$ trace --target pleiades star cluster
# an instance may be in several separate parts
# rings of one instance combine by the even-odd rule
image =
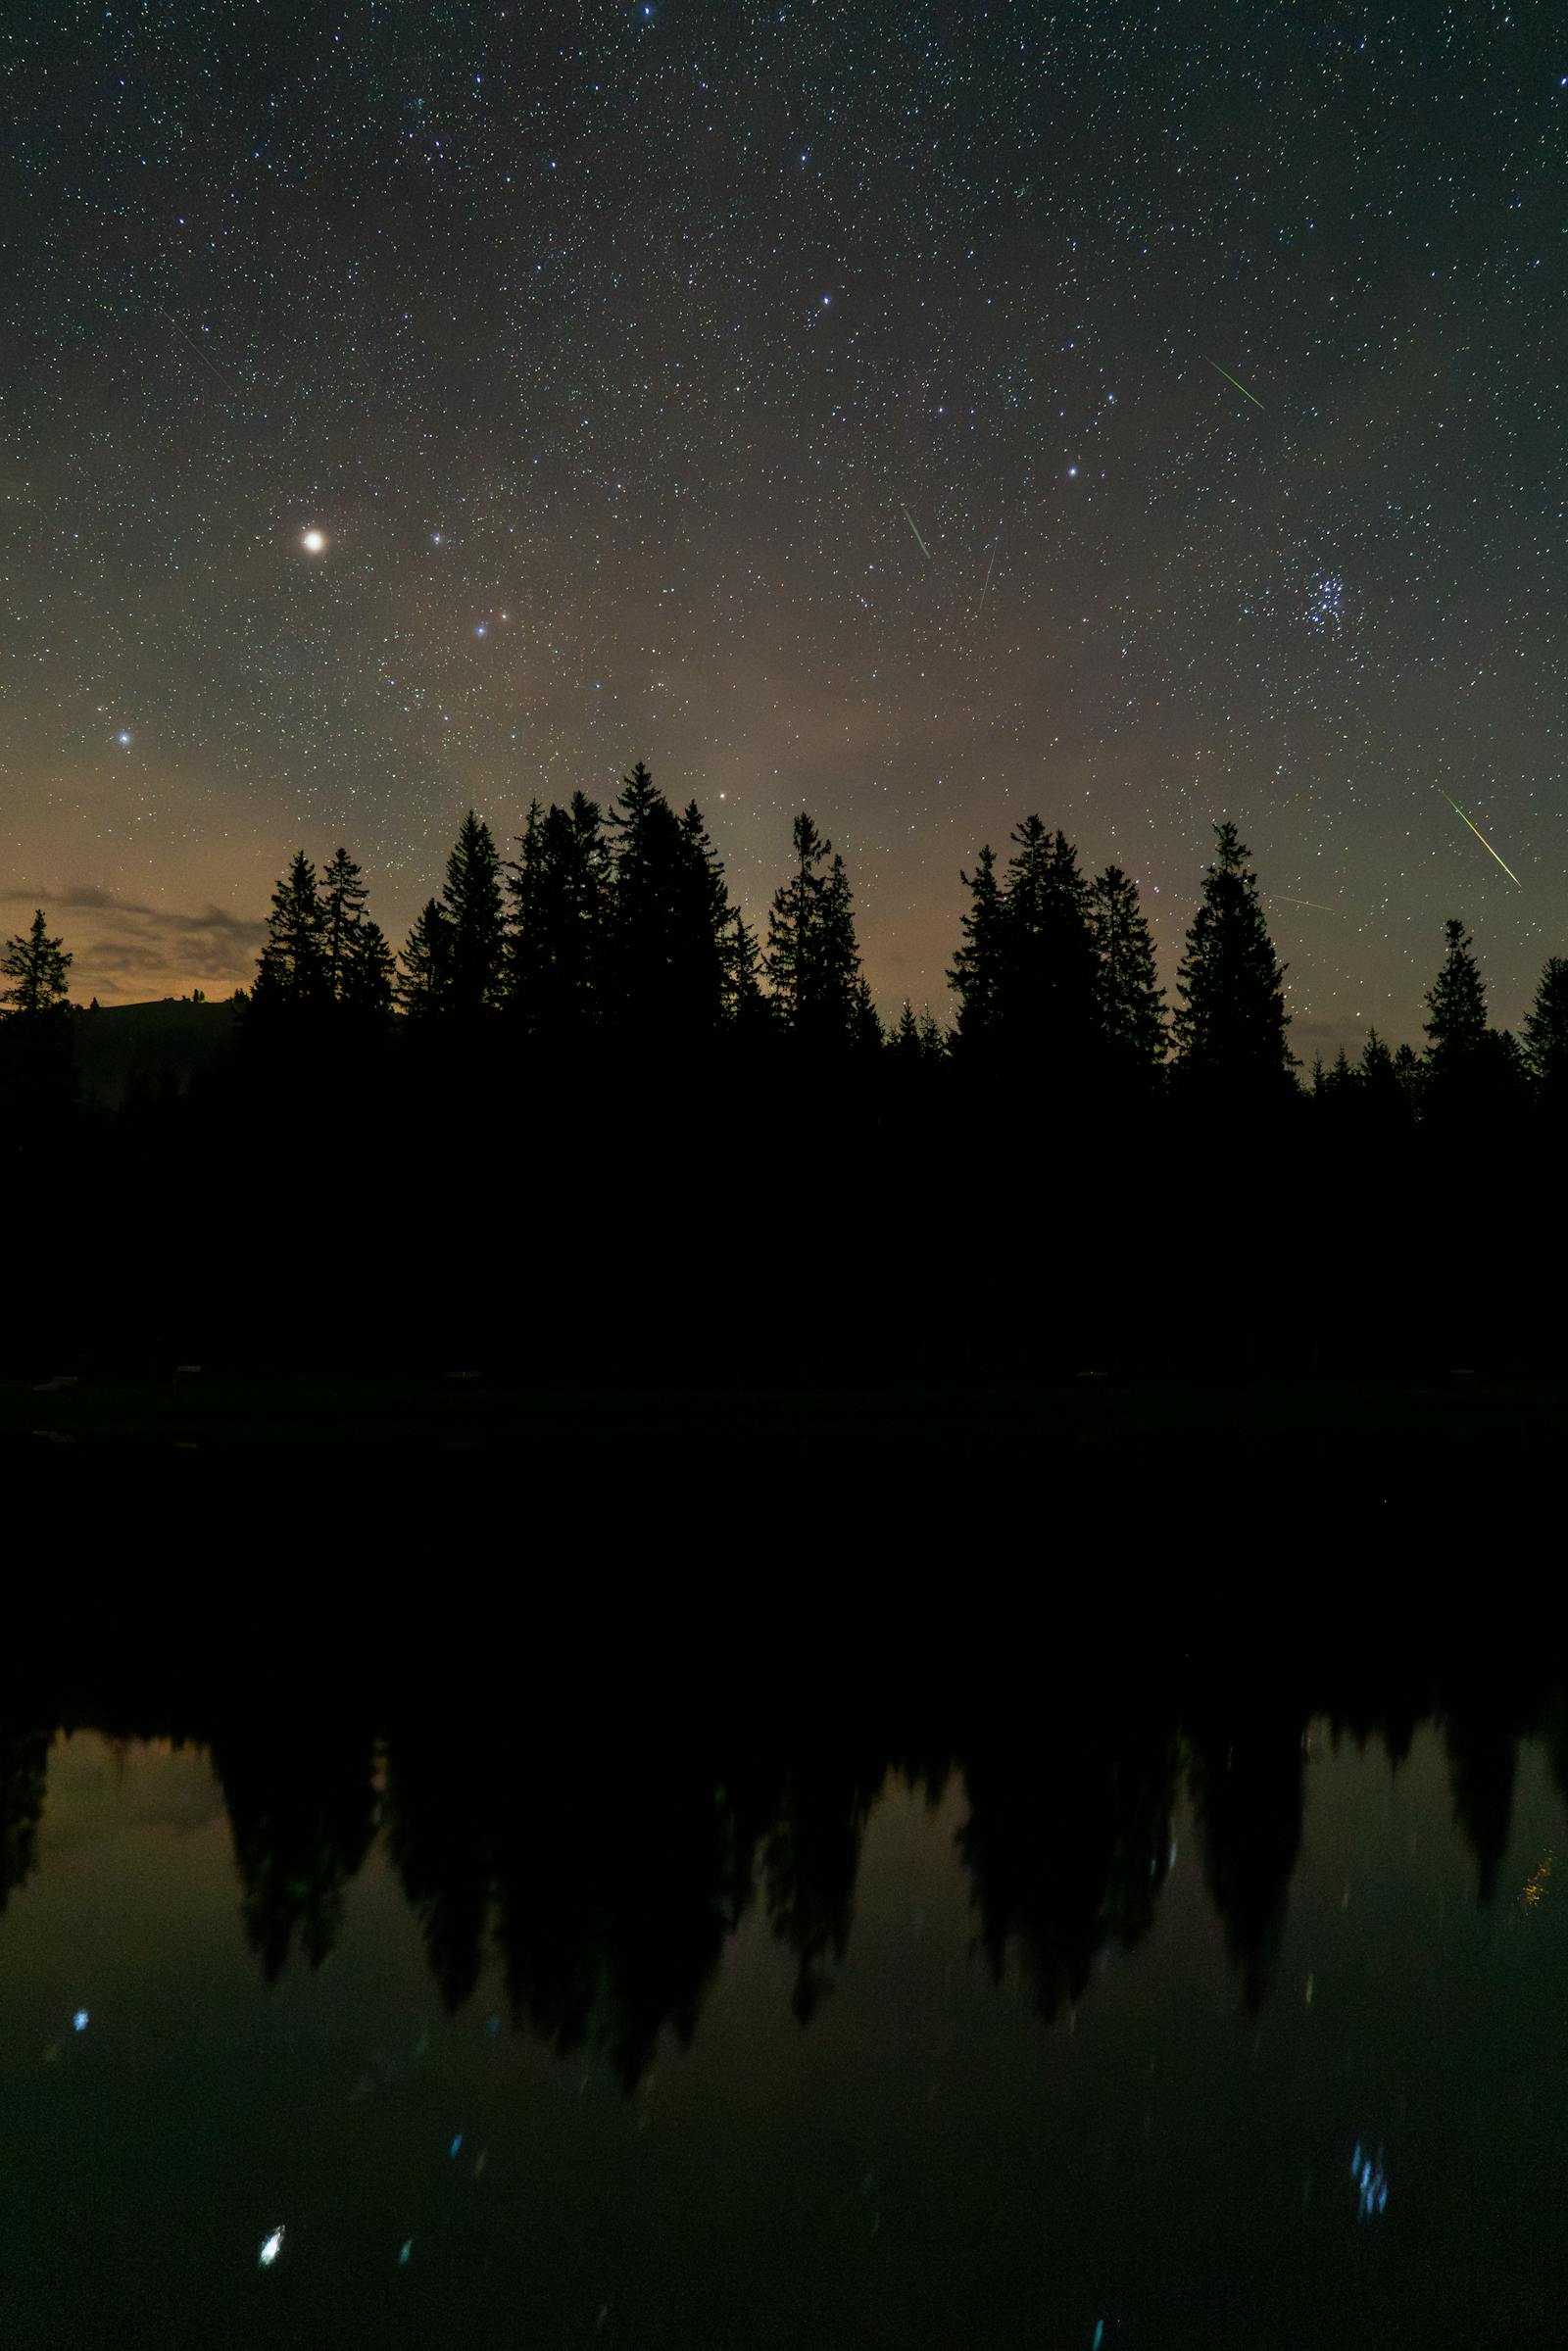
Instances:
[[[1378,1029],[1414,1042],[1449,912],[1472,927],[1496,1019],[1518,1022],[1546,955],[1568,951],[1568,826],[1563,809],[1565,220],[1568,21],[1555,6],[981,6],[782,4],[280,5],[87,3],[11,9],[0,24],[9,317],[0,423],[0,924],[16,930],[41,902],[74,953],[73,995],[130,1000],[248,979],[271,885],[295,848],[361,858],[377,919],[401,943],[471,804],[510,844],[532,798],[609,797],[639,757],[677,805],[696,797],[754,923],[788,866],[790,816],[806,806],[847,857],[867,973],[885,1010],[908,997],[944,1014],[966,868],[1031,810],[1139,879],[1170,988],[1216,816],[1235,816],[1261,877],[1302,1057]]]

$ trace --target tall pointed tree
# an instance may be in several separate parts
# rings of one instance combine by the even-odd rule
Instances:
[[[1486,994],[1470,937],[1460,919],[1450,918],[1445,925],[1446,947],[1444,962],[1426,1000],[1428,1017],[1423,1024],[1428,1039],[1427,1055],[1435,1073],[1447,1071],[1480,1051],[1488,1029]]]
[[[1004,906],[993,849],[984,845],[973,875],[960,872],[960,879],[970,893],[970,905],[960,919],[962,941],[947,979],[958,998],[956,1044],[960,1055],[970,1058],[997,1039],[1004,983]]]
[[[314,1008],[325,1000],[328,987],[323,914],[315,867],[303,851],[296,852],[286,874],[274,889],[268,923],[268,942],[259,959],[252,1003],[260,1011]]]
[[[1015,848],[1005,875],[1003,1024],[1013,1054],[1032,1064],[1046,1061],[1056,1071],[1084,1071],[1097,1056],[1096,956],[1089,919],[1089,894],[1077,867],[1076,851],[1059,830],[1053,835],[1037,814],[1026,818],[1011,836]]]
[[[322,949],[327,990],[334,1002],[343,998],[345,975],[355,934],[364,917],[368,892],[360,866],[341,845],[323,871],[320,883]]]
[[[68,985],[67,973],[74,956],[63,949],[62,937],[49,937],[44,911],[37,908],[28,931],[8,940],[0,956],[0,976],[10,983],[0,991],[0,1004],[8,1007],[6,1018],[27,1022],[39,1022],[66,1005]]]
[[[501,862],[488,825],[470,808],[465,817],[447,864],[441,902],[445,921],[446,986],[443,1009],[461,1019],[471,1020],[503,1002],[505,938]]]
[[[1289,1023],[1283,991],[1284,967],[1277,960],[1258,895],[1256,874],[1247,868],[1247,853],[1234,822],[1216,824],[1217,854],[1205,871],[1201,901],[1189,931],[1178,976],[1179,1004],[1173,1022],[1182,1076],[1249,1091],[1281,1087],[1296,1065],[1285,1036]]]
[[[605,929],[610,890],[610,853],[599,806],[578,791],[567,808],[532,804],[507,882],[510,905],[507,938],[507,1004],[520,1035],[554,1050],[581,1046],[603,1009]]]
[[[888,1041],[890,1051],[898,1064],[906,1069],[916,1067],[922,1058],[922,1045],[920,1028],[909,1000],[906,998],[903,1003],[901,1013]]]
[[[407,1016],[422,1022],[440,1015],[450,1004],[450,924],[441,902],[433,898],[426,903],[410,933],[402,955],[403,969],[396,982],[396,999]]]
[[[1527,1069],[1517,1042],[1509,1032],[1494,1030],[1488,1023],[1486,992],[1471,940],[1461,921],[1451,918],[1446,925],[1446,953],[1428,999],[1425,1114],[1446,1123],[1453,1134],[1464,1128],[1478,1147],[1488,1143],[1495,1150],[1498,1138],[1495,1120],[1510,1117],[1523,1106],[1528,1085]]]
[[[1551,956],[1544,968],[1533,1004],[1524,1023],[1523,1052],[1530,1070],[1543,1089],[1555,1100],[1568,1102],[1568,957]]]
[[[696,801],[689,802],[679,819],[682,858],[678,910],[678,934],[689,978],[693,1014],[705,1029],[733,1011],[737,990],[748,968],[755,970],[756,950],[730,902],[722,862],[717,855]]]
[[[392,952],[377,922],[364,914],[348,933],[339,975],[339,999],[346,1011],[373,1020],[382,1020],[391,1012],[395,997],[396,967]]]
[[[851,891],[843,861],[806,811],[791,826],[796,871],[776,893],[770,908],[764,968],[784,1029],[808,1051],[832,1052],[865,1041],[868,1031]],[[831,855],[832,862],[825,873],[820,869]]]
[[[1119,1060],[1128,1066],[1152,1072],[1163,1062],[1168,1043],[1163,990],[1159,988],[1152,939],[1139,901],[1138,885],[1113,863],[1092,883],[1089,896],[1089,923],[1097,958],[1097,1000],[1102,1033]]]

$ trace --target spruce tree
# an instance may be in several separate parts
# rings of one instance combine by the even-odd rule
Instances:
[[[1394,1056],[1389,1047],[1374,1026],[1369,1029],[1360,1058],[1360,1075],[1363,1083],[1371,1088],[1382,1088],[1392,1080],[1394,1071]]]
[[[696,802],[689,802],[679,820],[682,855],[677,913],[677,933],[686,969],[693,1016],[705,1030],[733,1013],[737,990],[749,970],[755,974],[756,948],[729,900],[724,871]]]
[[[359,864],[351,858],[345,847],[340,846],[321,875],[322,948],[328,993],[335,1002],[345,997],[345,976],[356,932],[364,918],[368,892]]]
[[[1099,1033],[1095,946],[1089,923],[1089,892],[1077,868],[1076,851],[1059,830],[1052,835],[1035,813],[1013,832],[1014,852],[1005,874],[1001,1027],[1014,1060],[1048,1064],[1058,1074],[1085,1072],[1096,1058]]]
[[[606,823],[613,848],[613,878],[610,904],[608,988],[610,1017],[625,1041],[643,1052],[671,1044],[681,1024],[676,1004],[679,990],[676,900],[682,857],[678,819],[643,762],[638,760],[607,813]]]
[[[402,955],[403,969],[395,984],[396,999],[407,1016],[424,1022],[445,1012],[450,1003],[450,923],[441,902],[432,899],[426,903],[410,933]]]
[[[928,1062],[935,1063],[946,1058],[949,1049],[948,1038],[927,1005],[922,1011],[919,1026],[921,1051]]]
[[[1446,950],[1443,965],[1426,1000],[1429,1017],[1423,1024],[1428,1039],[1427,1055],[1434,1076],[1446,1076],[1481,1053],[1488,1028],[1485,986],[1463,922],[1452,917],[1445,925]]]
[[[729,980],[728,933],[732,918],[720,865],[695,802],[679,817],[639,760],[606,818],[615,846],[610,907],[608,973],[612,1015],[624,1043],[639,1053],[680,1051],[715,1034],[724,1011]]]
[[[1256,886],[1235,824],[1227,820],[1214,826],[1219,851],[1205,872],[1201,902],[1190,927],[1178,979],[1179,1005],[1173,1020],[1181,1077],[1245,1095],[1281,1089],[1296,1063],[1285,1037],[1289,1021],[1284,1000],[1284,967],[1276,958]]]
[[[897,1061],[903,1068],[908,1069],[917,1065],[923,1057],[921,1032],[909,1000],[906,998],[897,1023],[889,1040],[889,1047]]]
[[[62,938],[48,936],[44,911],[37,908],[28,932],[8,939],[0,957],[0,975],[11,984],[0,990],[0,1004],[10,1008],[4,1016],[11,1021],[41,1022],[65,1008],[68,989],[67,973],[74,956],[63,949]]]
[[[949,984],[957,995],[956,1045],[960,1055],[971,1059],[997,1040],[1004,986],[1004,901],[993,849],[983,845],[973,876],[960,871],[960,879],[971,894],[971,904],[960,919],[963,942],[948,974]]]
[[[368,1020],[383,1020],[391,1011],[395,997],[396,969],[393,954],[377,922],[364,914],[348,934],[339,978],[339,999],[345,1010]]]
[[[535,1044],[564,1051],[582,1044],[601,1012],[605,985],[604,943],[610,884],[610,857],[600,808],[578,791],[566,808],[553,803],[546,811],[533,802],[507,881],[510,906],[507,933],[506,1003],[518,1034]]]
[[[1407,1043],[1403,1043],[1395,1051],[1393,1065],[1394,1075],[1408,1117],[1413,1118],[1417,1116],[1424,1102],[1426,1070],[1424,1064]]]
[[[252,1002],[259,1011],[313,1009],[322,1004],[328,991],[324,918],[315,867],[302,850],[296,853],[286,875],[274,888],[268,923],[268,943],[260,955]]]
[[[739,909],[732,909],[722,937],[724,1007],[727,1018],[735,1027],[755,1027],[766,1018],[766,1002],[760,984],[761,955],[758,941]]]
[[[1163,991],[1159,987],[1152,939],[1140,906],[1137,883],[1112,864],[1090,885],[1089,923],[1097,959],[1096,993],[1101,1030],[1115,1057],[1126,1066],[1152,1073],[1163,1061],[1168,1048]]]
[[[852,896],[843,861],[806,811],[791,826],[797,870],[774,896],[770,909],[764,968],[783,1028],[809,1053],[833,1053],[868,1040],[875,1017],[862,982],[854,925]],[[818,870],[831,854],[833,862],[825,873]]]
[[[501,863],[489,827],[470,808],[464,820],[447,864],[441,902],[444,919],[445,985],[442,1009],[460,1019],[471,1022],[503,1001],[505,938]]]
[[[1560,1102],[1568,1102],[1568,957],[1551,956],[1544,965],[1534,1002],[1524,1023],[1523,1053],[1529,1068],[1546,1096]]]

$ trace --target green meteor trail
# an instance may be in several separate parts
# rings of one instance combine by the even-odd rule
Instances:
[[[1437,787],[1448,804],[1467,825],[1516,886],[1522,887],[1518,877],[1494,850],[1465,812],[1442,787]]]
[[[1255,405],[1262,409],[1265,405],[1217,363],[1210,359],[1208,363],[1235,388]]]
[[[930,560],[930,551],[923,539],[906,508],[902,510],[923,553]]]

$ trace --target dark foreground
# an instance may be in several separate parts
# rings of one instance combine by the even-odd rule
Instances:
[[[1568,2301],[1554,2249],[1568,2178],[1561,2115],[1568,2096],[1568,1706],[1558,1666],[1514,1608],[1511,1654],[1490,1669],[1435,1590],[1408,1607],[1442,1656],[1377,1653],[1342,1622],[1337,1643],[1223,1655],[1210,1643],[1073,1642],[1058,1605],[1003,1609],[1004,1583],[961,1556],[932,1593],[926,1676],[845,1668],[843,1582],[806,1572],[771,1607],[813,1624],[807,1672],[690,1600],[680,1562],[645,1560],[636,1675],[603,1670],[617,1612],[601,1583],[565,1645],[522,1608],[514,1632],[478,1599],[484,1570],[454,1541],[415,1593],[359,1560],[362,1621],[399,1620],[401,1672],[370,1640],[326,1658],[308,1597],[258,1587],[236,1611],[210,1557],[200,1655],[176,1656],[158,1568],[138,1569],[151,1631],[139,1656],[84,1653],[83,1587],[50,1641],[8,1657],[0,1700],[0,2327],[40,2351],[98,2342],[257,2351],[327,2340],[350,2351],[598,2346],[1064,2351],[1523,2351],[1565,2340]],[[861,1560],[893,1656],[912,1592],[888,1561]],[[467,1660],[428,1645],[434,1584]],[[1043,1585],[1103,1571],[1104,1559],[1042,1565]],[[237,1645],[256,1667],[242,1691],[221,1688]]]

